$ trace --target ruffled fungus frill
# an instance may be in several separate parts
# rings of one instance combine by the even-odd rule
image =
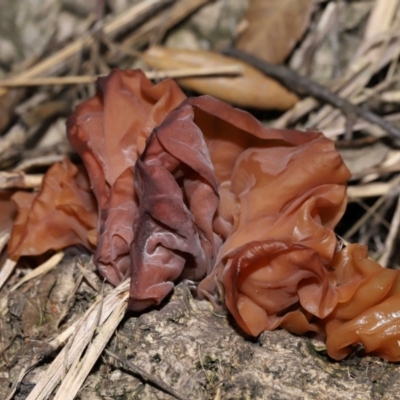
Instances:
[[[337,297],[329,281],[328,267],[336,248],[336,240],[333,229],[343,214],[346,202],[346,183],[349,177],[349,173],[331,141],[316,133],[302,133],[294,131],[277,131],[258,128],[258,137],[265,139],[248,148],[237,149],[231,173],[220,174],[224,180],[221,184],[222,195],[215,221],[216,228],[225,227],[224,242],[219,251],[216,270],[199,285],[200,293],[210,298],[215,297],[215,277],[223,284],[225,291],[225,303],[243,330],[252,335],[258,335],[261,331],[282,326],[293,332],[321,331],[320,327],[310,321],[312,317],[324,318],[334,309]],[[229,141],[229,135],[224,140]]]
[[[101,274],[110,282],[115,285],[128,276],[130,271],[130,246],[133,240],[133,222],[138,206],[138,202],[134,185],[134,168],[137,159],[144,149],[146,140],[152,130],[162,122],[171,110],[178,106],[186,97],[173,80],[167,80],[154,86],[140,70],[128,71],[114,70],[109,76],[98,80],[99,91],[96,96],[80,105],[68,121],[68,139],[82,158],[88,172],[92,188],[97,200],[99,209],[98,236],[98,243],[94,256],[94,260]]]
[[[398,270],[384,268],[372,259],[368,258],[366,246],[351,244],[336,254],[332,260],[333,274],[331,279],[336,288],[338,300],[336,307],[323,322],[326,331],[328,352],[331,357],[338,360],[342,359],[350,353],[353,345],[361,343],[367,353],[381,357],[390,361],[400,361],[400,274]]]
[[[267,240],[261,242],[253,241],[231,252],[223,269],[220,274],[220,278],[225,290],[225,301],[227,307],[241,328],[250,335],[257,336],[264,330],[272,330],[280,326],[291,332],[298,334],[303,334],[310,331],[322,332],[321,327],[309,320],[314,316],[322,318],[331,312],[337,301],[336,294],[330,285],[327,271],[318,253],[307,247],[289,242],[274,240]]]
[[[21,256],[42,254],[50,250],[59,250],[72,245],[80,244],[88,248],[94,248],[95,232],[97,221],[97,205],[90,188],[86,172],[73,164],[66,158],[63,162],[54,164],[45,175],[41,188],[38,193],[20,192],[15,193],[12,198],[18,209],[7,251],[11,259],[17,259]]]
[[[335,247],[334,232],[319,226],[321,220],[329,227],[339,219],[344,208],[345,185],[348,173],[331,142],[320,134],[268,129],[264,127],[249,114],[234,108],[209,96],[203,96],[195,99],[189,99],[172,112],[150,136],[145,150],[136,165],[136,191],[140,200],[140,205],[135,222],[135,239],[132,244],[131,308],[139,310],[151,304],[158,304],[173,287],[173,283],[184,278],[195,282],[209,274],[215,261],[215,252],[226,239],[219,252],[219,260],[230,249],[238,247],[250,240],[264,240],[266,226],[273,226],[269,237],[276,240],[296,240],[305,245],[313,245],[331,257]],[[221,185],[221,200],[214,224],[213,219],[218,202],[214,175]],[[324,173],[331,174],[336,167],[338,173],[326,180]],[[305,160],[312,156],[316,162],[310,166]],[[309,175],[315,166],[320,169],[319,174]],[[309,234],[307,230],[318,230],[317,236]],[[207,284],[202,283],[200,293],[205,292]],[[231,226],[235,218],[240,226]],[[288,231],[288,225],[293,230],[299,230],[294,233]],[[272,164],[276,169],[269,171]],[[233,215],[228,214],[231,206]],[[225,199],[233,202],[227,205]],[[301,166],[300,172],[294,172]]]
[[[161,125],[153,131],[147,143],[146,149],[138,160],[136,166],[135,183],[138,196],[141,200],[135,223],[135,239],[132,245],[132,264],[130,302],[130,308],[139,311],[153,304],[159,304],[173,288],[176,281],[184,279],[197,283],[211,271],[215,258],[214,234],[212,228],[212,220],[218,204],[218,188],[206,145],[202,133],[193,122],[193,108],[186,102],[177,109],[171,112]]]
[[[367,248],[354,244],[338,252],[333,229],[342,216],[346,205],[346,183],[349,178],[349,173],[331,141],[318,134],[283,131],[261,130],[250,121],[244,125],[245,116],[240,118],[242,129],[231,125],[232,117],[224,119],[224,113],[214,104],[212,108],[218,117],[212,118],[204,113],[204,107],[197,111],[195,121],[202,117],[198,125],[202,127],[220,185],[220,202],[214,220],[214,229],[225,239],[218,253],[215,270],[199,284],[200,296],[205,296],[215,302],[218,294],[216,280],[224,287],[224,303],[242,329],[250,335],[256,336],[263,331],[281,327],[298,334],[310,331],[326,334],[328,355],[336,359],[342,359],[351,352],[351,346],[361,342],[367,352],[391,360],[400,360],[400,313],[399,308],[400,272],[383,268],[376,262],[367,258]],[[249,132],[265,141],[249,139]],[[202,102],[201,97],[191,102]]]

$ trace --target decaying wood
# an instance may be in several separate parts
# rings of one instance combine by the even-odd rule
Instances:
[[[139,316],[130,314],[125,317],[108,344],[104,353],[80,390],[77,399],[104,399],[122,396],[127,399],[171,399],[169,388],[175,396],[187,399],[332,399],[395,399],[400,388],[400,370],[394,365],[375,358],[354,356],[340,363],[327,359],[323,343],[315,339],[294,336],[282,330],[264,333],[257,339],[246,338],[227,315],[214,312],[209,302],[195,300],[186,286],[182,284],[175,289],[174,293],[162,307]],[[121,296],[128,287],[125,283],[121,289],[112,290],[106,283],[104,300],[100,302],[94,298],[85,307],[89,310],[84,314],[81,306],[75,305],[70,311],[70,318],[77,321],[62,334],[49,343],[33,340],[26,342],[12,358],[12,348],[3,349],[2,356],[7,358],[10,366],[7,382],[18,382],[13,389],[16,399],[30,399],[47,398],[49,385],[55,388],[55,376],[62,378],[64,368],[71,369],[73,375],[79,374],[77,352],[84,354],[79,363],[84,364],[96,347],[96,342],[103,340],[102,327],[107,321],[108,315],[121,315],[118,290]],[[2,312],[0,319],[3,335],[16,323],[23,310],[17,312],[13,305],[17,291],[8,296],[8,312]],[[77,263],[82,263],[81,259],[72,258],[58,266],[52,273],[58,282],[66,270],[78,273]],[[47,356],[51,353],[57,352],[60,345],[65,347],[53,363]],[[83,281],[78,292],[81,298],[85,292],[93,293]],[[10,394],[7,384],[0,387],[0,397],[5,398]],[[49,330],[52,323],[48,322],[41,328]],[[82,344],[93,349],[84,353]],[[43,278],[38,277],[34,286],[39,285]],[[99,319],[101,306],[105,312]],[[72,344],[64,345],[69,337]],[[83,266],[90,268],[87,260]],[[70,388],[80,387],[71,383]],[[33,306],[25,303],[25,308]]]

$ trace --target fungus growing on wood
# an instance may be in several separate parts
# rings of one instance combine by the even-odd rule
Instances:
[[[135,182],[140,204],[135,223],[134,239],[132,249],[130,307],[135,310],[141,310],[152,304],[159,304],[174,287],[174,282],[185,279],[196,284],[211,271],[215,259],[216,249],[212,224],[212,220],[218,205],[218,188],[208,150],[201,131],[193,122],[193,109],[187,101],[170,113],[160,126],[154,130],[149,139],[146,148],[136,164]]]
[[[102,275],[114,285],[130,275],[130,308],[139,311],[160,303],[178,282],[186,281],[201,298],[207,298],[217,306],[226,307],[245,333],[256,336],[263,331],[280,327],[297,334],[315,332],[326,336],[328,354],[338,360],[347,356],[355,344],[361,343],[367,352],[394,361],[400,361],[400,331],[399,327],[400,273],[383,267],[367,257],[367,248],[356,244],[340,249],[334,231],[346,208],[346,184],[350,175],[333,143],[320,133],[270,129],[265,127],[248,113],[234,108],[209,96],[188,99],[173,81],[168,80],[154,86],[140,71],[115,71],[99,81],[99,91],[96,96],[80,105],[68,121],[68,137],[85,164],[87,174],[67,160],[48,169],[39,194],[18,193],[13,197],[19,209],[8,250],[12,258],[80,244],[94,250],[94,261]]]
[[[215,221],[216,227],[225,237],[218,254],[214,271],[200,284],[199,292],[209,298],[216,295],[215,278],[219,280],[225,290],[225,302],[229,310],[244,331],[255,337],[264,330],[284,326],[292,332],[321,331],[317,326],[308,321],[313,317],[324,318],[332,311],[336,303],[336,294],[328,278],[328,268],[336,248],[336,239],[333,228],[340,219],[345,209],[346,185],[349,173],[331,141],[317,133],[271,130],[258,125],[245,124],[239,137],[258,135],[258,141],[253,140],[252,147],[235,147],[238,151],[232,159],[233,163],[229,175],[226,170],[221,176],[221,199]],[[202,131],[209,141],[220,139],[220,130],[215,130],[211,135],[209,131]],[[227,124],[225,139],[228,149],[235,140]],[[222,143],[215,156],[219,156]],[[210,150],[212,160],[214,147]],[[250,117],[243,115],[242,120]]]
[[[114,70],[109,76],[98,80],[99,90],[95,97],[81,104],[69,119],[67,125],[69,140],[82,159],[88,172],[93,192],[98,203],[99,218],[97,247],[94,254],[94,261],[102,275],[115,286],[130,274],[130,246],[133,240],[133,231],[132,226],[138,206],[138,199],[135,192],[134,181],[134,169],[137,158],[144,149],[146,140],[154,128],[158,126],[172,110],[180,104],[186,97],[173,80],[166,80],[155,86],[146,77],[142,71],[128,71]]]

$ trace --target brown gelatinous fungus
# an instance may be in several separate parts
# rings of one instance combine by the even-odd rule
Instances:
[[[149,139],[145,150],[137,162],[135,178],[136,190],[141,203],[135,222],[135,239],[132,246],[132,264],[130,302],[130,308],[138,311],[154,304],[158,304],[173,289],[175,281],[185,279],[197,283],[211,271],[215,258],[215,247],[212,220],[218,204],[218,188],[209,154],[201,131],[193,122],[193,108],[186,102],[181,106],[170,113],[159,128],[155,129]]]
[[[92,248],[96,245],[94,260],[101,274],[114,285],[131,275],[130,308],[139,311],[161,302],[180,280],[197,288],[198,297],[206,297],[216,305],[221,299],[242,329],[256,337],[260,332],[281,327],[297,334],[312,332],[326,335],[328,354],[337,361],[347,356],[354,345],[360,342],[368,353],[393,361],[400,361],[400,272],[386,269],[367,257],[367,248],[356,244],[338,251],[334,229],[346,208],[346,184],[350,175],[333,143],[321,134],[288,130],[268,129],[249,114],[208,96],[188,99],[171,79],[154,86],[140,71],[115,71],[100,80],[98,94],[80,106],[68,122],[68,137],[85,164],[88,175],[69,161],[53,165],[45,176],[39,193],[18,192],[14,197],[18,211],[8,248],[9,256],[16,260],[22,255],[34,255],[76,244]],[[224,299],[218,298],[222,286]]]
[[[134,186],[134,167],[137,159],[145,147],[145,142],[151,131],[163,121],[169,112],[179,105],[186,97],[173,80],[166,80],[154,86],[140,70],[131,71],[114,70],[109,76],[98,80],[99,90],[95,97],[81,104],[68,121],[68,137],[75,149],[82,158],[87,170],[99,207],[98,242],[94,257],[95,262],[101,274],[115,286],[129,275],[130,257],[130,246],[133,239],[133,223],[138,204]]]
[[[324,317],[330,313],[336,304],[336,294],[330,284],[327,271],[318,253],[310,248],[295,243],[275,240],[268,240],[261,242],[251,242],[234,251],[230,255],[222,273],[222,281],[226,294],[225,299],[227,307],[243,330],[253,336],[258,336],[263,330],[270,330],[280,327],[297,334],[303,334],[310,331],[323,332],[315,321],[311,321],[313,317]]]
[[[384,268],[375,261],[368,258],[366,246],[352,244],[337,253],[332,262],[333,271],[331,281],[335,284],[338,295],[338,302],[334,310],[324,321],[327,337],[327,346],[328,354],[333,358],[339,360],[347,356],[351,351],[353,346],[361,342],[364,347],[365,352],[392,361],[400,361],[400,274],[398,270]]]
[[[336,240],[333,229],[343,214],[346,203],[346,183],[349,178],[349,173],[332,143],[321,134],[292,131],[270,130],[252,121],[250,116],[235,112],[238,137],[252,141],[252,147],[238,145],[234,134],[224,136],[225,144],[220,146],[237,150],[231,160],[232,168],[218,172],[218,160],[214,165],[221,184],[221,199],[215,221],[215,227],[226,237],[218,254],[216,270],[200,284],[199,291],[208,297],[215,295],[215,275],[224,286],[226,305],[244,331],[257,336],[261,331],[283,326],[295,333],[321,330],[308,322],[312,316],[323,318],[331,312],[336,303],[336,295],[328,280],[328,268],[336,247]],[[222,157],[216,142],[221,131],[217,129],[212,135],[203,131],[210,144],[211,158]],[[225,132],[235,131],[228,128]],[[228,164],[225,159],[223,166]]]
[[[63,162],[54,164],[45,175],[41,188],[38,193],[20,192],[15,193],[12,198],[18,209],[7,251],[11,259],[17,259],[21,256],[42,254],[49,250],[59,250],[72,245],[80,244],[88,248],[93,248],[93,232],[96,228],[97,220],[97,206],[85,172],[74,165],[66,158]]]

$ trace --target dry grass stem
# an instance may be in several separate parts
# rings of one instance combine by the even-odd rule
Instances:
[[[334,23],[337,22],[338,12],[339,6],[337,2],[330,1],[324,10],[317,24],[314,34],[308,36],[302,43],[300,48],[294,55],[290,63],[291,68],[297,70],[309,70],[313,56],[316,51],[333,27]]]
[[[374,197],[385,195],[393,188],[393,183],[389,182],[375,182],[370,184],[353,186],[348,187],[348,191],[347,191],[350,202],[363,198]]]
[[[389,263],[395,244],[397,238],[399,233],[400,227],[400,196],[398,196],[396,208],[395,212],[391,221],[388,235],[385,241],[385,251],[379,261],[382,266],[387,267]]]
[[[360,50],[349,65],[342,78],[331,85],[331,90],[343,98],[347,98],[354,104],[354,97],[357,97],[364,88],[374,74],[380,70],[386,65],[397,59],[400,51],[399,31],[395,27],[395,21],[383,30],[381,30],[378,36],[369,37],[359,46]],[[306,98],[297,103],[295,107],[285,113],[273,123],[273,127],[278,128],[284,128],[294,123],[312,111],[318,106],[319,102],[312,98]],[[323,129],[329,128],[335,117],[339,114],[337,110],[329,105],[325,105],[306,123],[306,128]],[[393,14],[388,20],[393,21]],[[394,13],[396,9],[388,10]]]
[[[100,293],[101,289],[97,283],[98,279],[97,275],[86,267],[81,261],[82,260],[78,260],[77,265],[77,266],[89,285],[98,293]]]
[[[365,204],[359,199],[357,199],[357,201],[366,211],[362,216],[362,217],[357,220],[350,229],[349,228],[343,236],[344,240],[350,240],[351,237],[359,230],[362,225],[366,223],[366,222],[371,216],[375,216],[380,217],[376,212],[379,207],[383,204],[386,199],[386,197],[384,196],[380,196],[371,207],[365,206]]]
[[[75,368],[71,368],[61,384],[53,400],[73,400],[80,389],[90,371],[100,356],[111,337],[117,328],[125,313],[127,305],[128,292],[126,293],[115,306],[110,316],[105,323],[101,326],[95,338],[88,348],[83,358],[77,363]]]
[[[391,91],[388,91],[381,94],[380,97],[382,101],[394,103],[400,103],[400,90],[395,90]]]
[[[26,174],[23,172],[12,172],[0,171],[0,189],[20,188],[21,189],[31,189],[40,187],[43,179],[43,174]]]
[[[56,72],[61,66],[65,66],[65,62],[83,50],[93,44],[95,39],[91,35],[89,36],[81,37],[54,54],[27,70],[13,77],[13,81],[24,80],[28,80],[43,75]],[[164,0],[145,0],[134,5],[119,15],[104,24],[103,30],[104,34],[113,37],[121,31],[136,18],[145,13],[155,6],[162,4]],[[0,96],[4,95],[8,90],[0,87]]]
[[[75,322],[71,325],[64,331],[55,338],[49,343],[52,347],[56,349],[65,343],[70,337],[77,329],[77,325],[81,323],[80,321],[84,321],[93,311],[93,310],[100,301],[100,296],[90,307],[86,312],[84,316],[82,316],[80,320]],[[128,280],[123,282],[105,297],[104,301],[104,305],[102,315],[100,321],[102,324],[102,318],[107,316],[107,310],[112,309],[115,300],[115,296],[119,296],[123,294],[129,290],[129,286],[130,282]]]
[[[23,143],[26,135],[26,131],[22,126],[21,124],[16,124],[3,136],[0,137],[0,154],[4,154],[12,148],[12,147],[20,145]]]
[[[346,126],[345,121],[338,126],[329,127],[321,129],[325,136],[332,139],[342,134],[346,133]],[[371,127],[370,123],[360,120],[359,119],[351,128],[352,131],[367,130]],[[384,117],[385,120],[391,122],[396,122],[400,121],[400,113],[396,113],[394,114],[390,114]],[[377,127],[374,130],[370,130],[370,134],[377,137],[381,137],[386,136],[384,131],[381,128]]]
[[[10,234],[10,230],[7,230],[0,233],[0,253],[2,252],[4,248],[7,244],[10,238],[11,232]]]
[[[21,161],[13,170],[13,172],[22,172],[31,168],[36,167],[45,167],[50,166],[55,163],[57,162],[61,162],[65,157],[65,155],[61,154],[62,155],[54,154],[48,154],[50,155],[36,157],[24,160]]]
[[[94,326],[99,311],[100,303],[100,299],[96,302],[94,307],[90,309],[90,314],[86,313],[78,322],[75,326],[76,329],[71,333],[72,335],[70,341],[59,354],[39,381],[29,395],[27,399],[32,400],[47,399],[65,375],[68,369],[72,366],[74,362],[78,362],[80,357],[89,343],[95,330],[97,325]]]
[[[241,65],[230,65],[230,66],[203,68],[192,68],[179,70],[161,71],[144,71],[146,75],[149,79],[157,80],[171,78],[202,77],[200,76],[230,75],[235,76],[241,74],[242,70]],[[51,85],[65,85],[88,84],[94,83],[99,76],[66,76],[64,77],[51,77],[20,79],[0,80],[0,87],[38,86]]]
[[[81,357],[86,348],[89,344],[93,338],[97,328],[98,328],[103,306],[103,296],[101,295],[98,303],[94,312],[94,320],[89,327],[87,324],[87,328],[85,331],[85,340],[80,343],[79,351],[74,354],[74,358],[72,359],[69,357],[70,351],[74,342],[76,342],[77,336],[79,334],[83,324],[78,324],[77,328],[65,347],[65,355],[63,365],[63,375],[61,381],[61,387],[66,381],[72,385],[74,380],[71,381],[71,376],[73,376],[79,365]],[[57,391],[59,392],[61,388]]]
[[[178,23],[203,5],[210,2],[212,0],[182,0],[175,3],[172,8],[156,16],[141,26],[136,30],[122,42],[122,45],[128,48],[139,45],[139,46],[151,41],[157,31],[156,36],[160,39],[159,33],[160,27],[164,32]]]
[[[16,262],[12,260],[7,258],[0,270],[0,289],[1,289],[14,270],[16,265]]]
[[[26,275],[21,279],[20,279],[18,283],[12,287],[10,291],[14,291],[23,284],[37,277],[50,271],[56,267],[64,257],[64,252],[60,251],[54,255],[45,262],[31,271],[31,272]]]
[[[27,398],[27,400],[34,400],[45,399],[49,397],[62,378],[66,368],[69,369],[76,359],[77,361],[91,340],[90,332],[92,332],[99,326],[102,333],[99,339],[95,338],[95,346],[90,351],[85,352],[85,357],[90,354],[90,361],[81,361],[87,365],[93,362],[93,354],[98,354],[99,350],[108,340],[107,338],[111,336],[115,329],[126,308],[126,300],[128,296],[129,285],[129,281],[124,281],[107,295],[103,300],[99,297],[84,315],[56,338],[49,343],[55,350],[70,338],[71,342],[59,353],[46,372],[40,379]],[[110,316],[112,315],[111,323],[103,326]],[[98,313],[101,308],[101,314]],[[82,379],[80,375],[78,379]]]
[[[311,97],[306,97],[298,102],[293,108],[287,111],[272,123],[271,127],[278,129],[283,129],[287,127],[292,123],[294,123],[315,109],[319,104],[317,100]]]
[[[396,12],[399,5],[399,0],[377,0],[370,15],[364,35],[364,39],[367,40],[372,38],[380,33],[385,32],[389,29],[391,25]]]

